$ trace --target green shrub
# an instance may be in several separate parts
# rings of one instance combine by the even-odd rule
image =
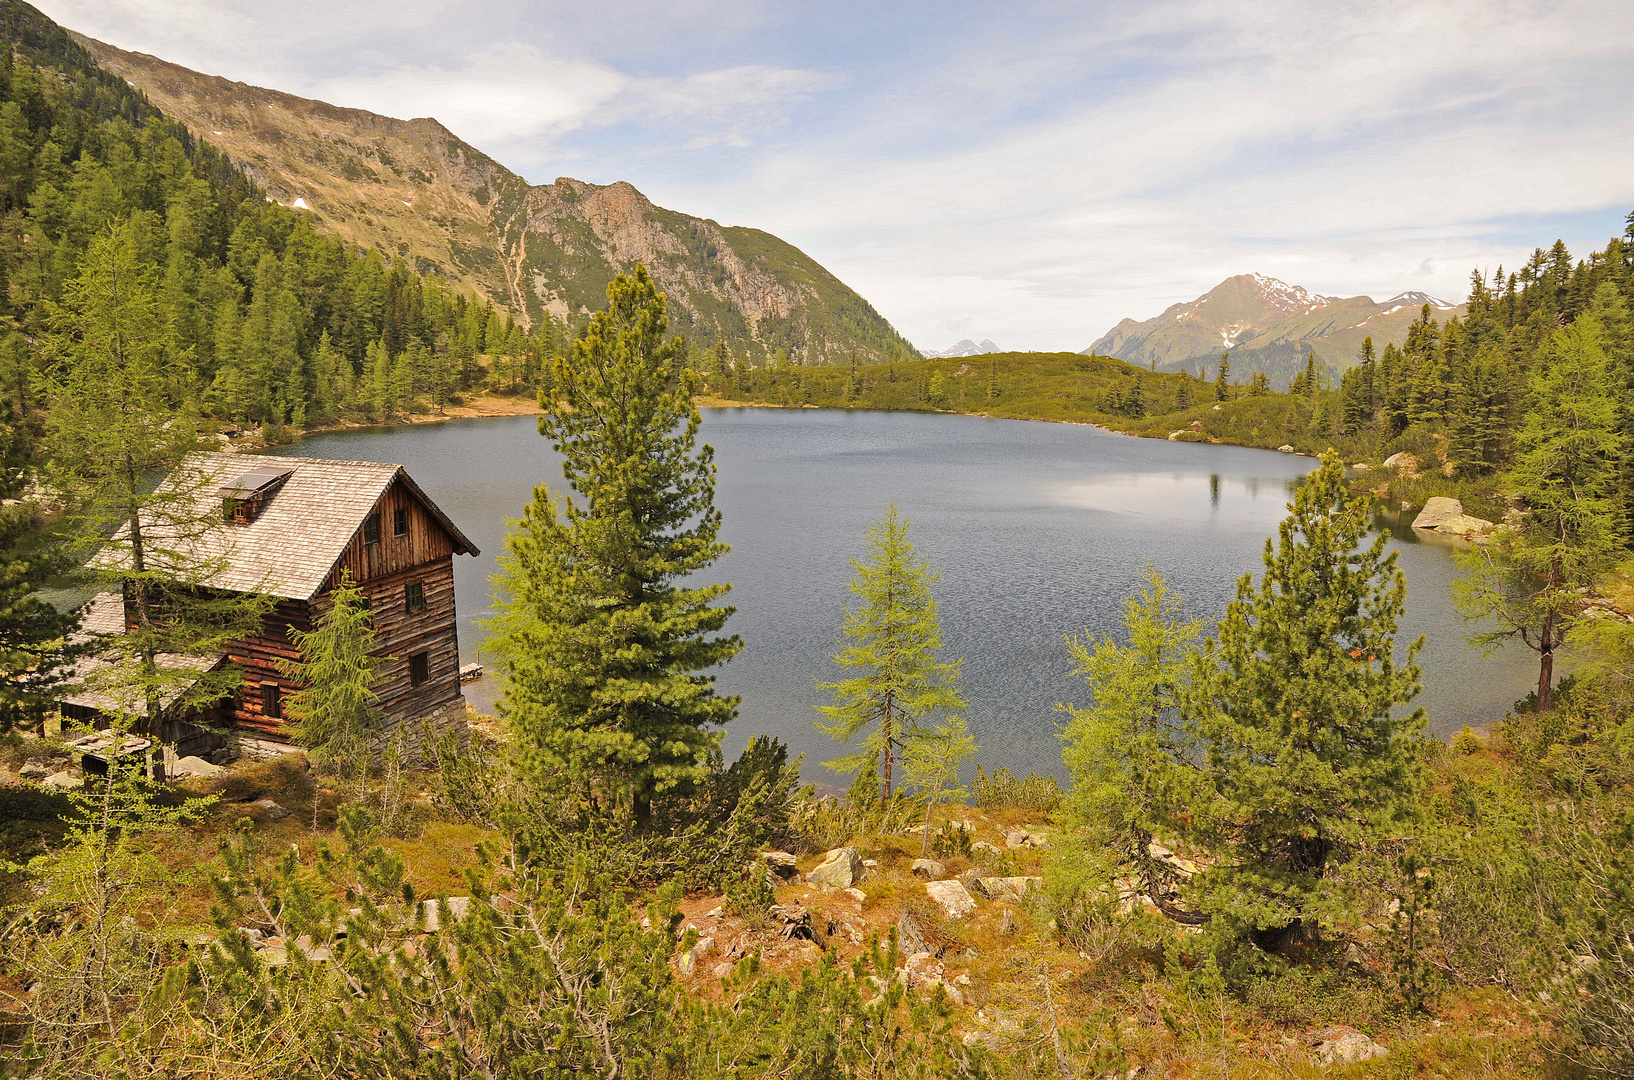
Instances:
[[[1054,776],[1040,776],[1032,772],[1024,779],[1018,779],[1006,768],[1000,768],[990,776],[978,765],[977,777],[971,786],[978,806],[983,808],[1012,807],[1027,810],[1050,812],[1058,807],[1062,798],[1062,792]]]

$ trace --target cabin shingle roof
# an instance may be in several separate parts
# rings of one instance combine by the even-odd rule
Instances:
[[[190,553],[202,560],[220,560],[221,569],[204,583],[216,588],[265,593],[285,599],[310,600],[319,593],[362,523],[394,481],[400,478],[453,538],[456,553],[479,554],[478,550],[397,464],[286,457],[263,459],[225,453],[202,453],[189,456],[160,488],[195,491],[201,517],[220,512],[219,488],[265,463],[294,469],[249,524],[223,524],[189,540]]]

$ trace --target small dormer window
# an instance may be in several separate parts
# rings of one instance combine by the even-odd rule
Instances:
[[[374,545],[380,543],[381,537],[381,521],[379,512],[373,512],[364,519],[363,528],[363,538],[365,545]]]
[[[276,492],[293,472],[292,468],[265,467],[246,472],[216,491],[222,498],[223,520],[232,524],[248,525],[257,519]]]

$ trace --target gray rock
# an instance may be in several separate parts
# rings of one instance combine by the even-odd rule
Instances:
[[[1003,912],[999,929],[999,934],[1008,936],[1015,933],[1016,927],[1013,911],[1007,907]]]
[[[1030,848],[1042,848],[1047,846],[1045,836],[1034,832],[1024,827],[1016,827],[1005,831],[1005,838],[1006,846],[1011,849]]]
[[[29,760],[23,764],[18,771],[18,775],[23,778],[40,780],[50,775],[52,771],[49,765],[38,760]]]
[[[976,841],[971,845],[972,855],[979,854],[1000,855],[1004,854],[1003,850],[992,844],[985,841]]]
[[[1431,531],[1442,534],[1468,537],[1484,535],[1493,531],[1496,527],[1492,522],[1464,514],[1460,500],[1446,497],[1433,497],[1428,499],[1423,509],[1414,520],[1412,527],[1418,530]]]
[[[1019,903],[1030,889],[1042,887],[1043,881],[1041,877],[1019,876],[1015,877],[985,877],[977,879],[977,891],[992,900],[1014,903]]]
[[[438,899],[432,898],[423,901],[422,906],[424,913],[424,928],[428,931],[435,932],[441,929],[441,913]],[[466,896],[447,897],[447,904],[452,918],[456,920],[464,918],[470,909],[471,899]]]
[[[949,918],[959,919],[976,912],[976,902],[967,889],[959,881],[936,881],[925,884],[927,892]]]
[[[911,871],[914,875],[931,881],[940,880],[946,877],[946,867],[938,861],[927,859],[915,859],[911,866]]]
[[[913,956],[920,953],[935,954],[925,939],[918,919],[910,912],[904,910],[899,917],[897,925],[898,948],[904,956]]]
[[[861,876],[863,869],[861,856],[854,846],[829,851],[821,864],[806,875],[807,882],[815,887],[827,889],[846,889],[852,887]]]
[[[79,775],[73,772],[65,770],[47,776],[41,783],[45,786],[60,789],[69,789],[81,786],[81,779]]]
[[[277,820],[290,815],[291,811],[269,798],[256,800],[250,804],[263,810],[267,820]]]
[[[798,875],[796,857],[790,853],[779,851],[765,851],[760,853],[760,857],[767,865],[774,874],[786,881]]]
[[[693,974],[696,964],[696,958],[694,950],[689,949],[681,953],[678,958],[678,966],[679,974],[684,978],[688,978]]]
[[[1295,448],[1289,444],[1283,444],[1276,448],[1279,452],[1291,454],[1295,452]]]
[[[1388,1055],[1388,1049],[1354,1028],[1346,1025],[1336,1025],[1311,1033],[1307,1038],[1311,1059],[1319,1065],[1342,1065],[1382,1058]]]
[[[1419,468],[1419,461],[1413,454],[1403,451],[1392,455],[1384,460],[1382,464],[1384,468],[1395,468],[1410,476],[1416,476]]]
[[[169,771],[170,775],[174,777],[213,777],[226,772],[224,768],[197,756],[187,756],[176,761]]]

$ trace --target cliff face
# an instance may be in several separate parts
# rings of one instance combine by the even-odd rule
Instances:
[[[765,232],[717,224],[656,206],[628,182],[600,186],[568,178],[534,187],[430,118],[402,120],[226,80],[75,35],[100,64],[143,92],[161,109],[238,161],[277,202],[312,213],[324,227],[361,247],[376,249],[422,272],[438,273],[531,324],[546,312],[567,320],[604,307],[610,278],[643,262],[670,300],[671,329],[707,346],[723,340],[736,352],[760,360],[786,350],[798,362],[819,363],[848,359],[852,350],[867,361],[918,354],[866,301],[801,251]]]

